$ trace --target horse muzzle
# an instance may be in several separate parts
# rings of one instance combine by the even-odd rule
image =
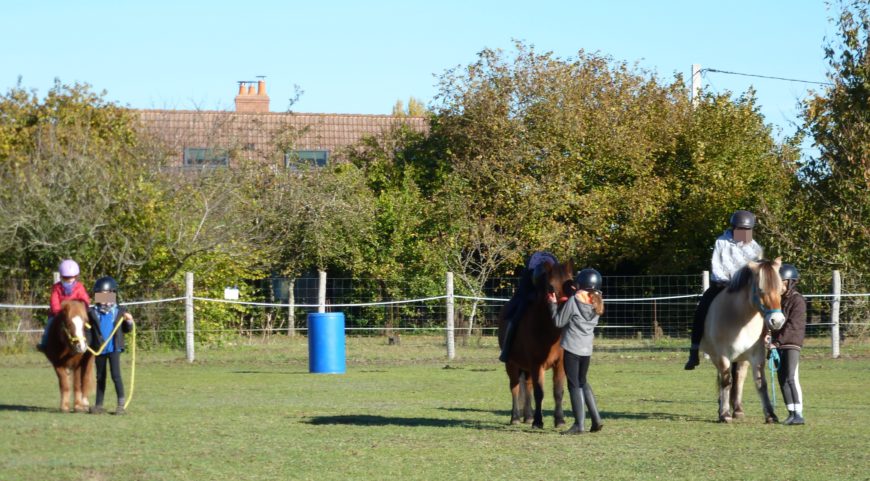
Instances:
[[[775,331],[781,329],[784,324],[786,319],[784,315],[781,311],[777,310],[767,314],[766,319],[766,323],[769,329]]]

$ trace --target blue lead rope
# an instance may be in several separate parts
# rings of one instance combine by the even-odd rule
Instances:
[[[772,407],[775,408],[776,404],[776,373],[780,366],[780,356],[776,348],[771,348],[770,353],[768,357],[768,364],[771,374],[771,381],[772,403]]]

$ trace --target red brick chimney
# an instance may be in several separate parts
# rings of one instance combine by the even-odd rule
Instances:
[[[256,82],[258,87],[254,90],[254,81],[239,81],[239,93],[235,98],[235,108],[236,112],[245,113],[262,113],[269,112],[269,98],[266,92],[265,80],[261,79]]]

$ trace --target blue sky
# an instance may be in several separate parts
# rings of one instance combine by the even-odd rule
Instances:
[[[204,2],[152,0],[147,2],[34,0],[9,2],[3,7],[0,34],[0,85],[5,93],[22,78],[22,85],[43,95],[58,77],[64,82],[84,81],[107,93],[107,98],[134,108],[231,109],[238,81],[265,74],[273,112],[287,109],[296,84],[305,92],[292,109],[299,112],[388,114],[396,101],[413,96],[428,103],[436,93],[436,76],[452,66],[470,64],[483,47],[512,49],[512,38],[567,58],[581,49],[602,53],[655,71],[660,77],[670,78],[679,71],[688,79],[691,63],[707,68],[824,82],[827,68],[822,45],[836,37],[836,28],[827,20],[832,14],[821,0],[649,1],[425,1],[315,2],[267,1]],[[798,111],[796,105],[812,85],[711,73],[704,75],[704,88],[739,93],[754,85],[764,117],[786,134],[793,133]]]

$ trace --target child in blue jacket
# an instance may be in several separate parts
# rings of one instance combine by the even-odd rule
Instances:
[[[103,277],[96,281],[94,289],[94,303],[88,311],[90,326],[91,345],[98,349],[105,344],[105,348],[95,358],[95,362],[97,377],[97,388],[95,405],[89,410],[93,414],[101,414],[105,412],[103,405],[106,383],[106,365],[109,364],[112,380],[116,391],[118,402],[115,414],[120,415],[126,414],[124,405],[126,401],[122,377],[120,356],[125,347],[124,334],[132,330],[133,318],[123,307],[117,305],[117,282],[111,277]]]

